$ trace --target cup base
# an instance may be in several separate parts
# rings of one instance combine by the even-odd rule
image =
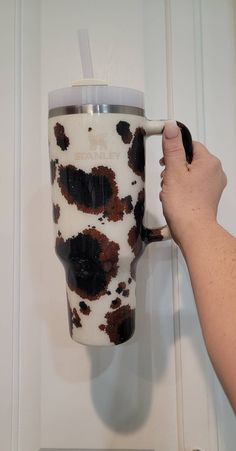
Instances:
[[[101,320],[97,319],[96,315],[88,321],[88,316],[84,315],[82,319],[79,310],[79,314],[76,308],[72,308],[68,296],[67,297],[69,328],[71,338],[78,343],[85,345],[100,346],[109,346],[122,344],[128,341],[133,336],[135,329],[135,309],[129,305],[122,305],[111,311],[110,310],[104,315],[103,315]],[[79,304],[86,304],[83,301]],[[89,309],[88,305],[86,309]]]

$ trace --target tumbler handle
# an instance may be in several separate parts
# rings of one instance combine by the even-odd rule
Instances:
[[[142,239],[146,244],[159,241],[170,239],[172,238],[169,228],[167,225],[157,228],[147,228],[144,226],[142,226]],[[183,144],[185,151],[186,157],[186,161],[191,164],[193,156],[193,147],[191,134],[187,127],[181,122],[177,121],[177,124],[181,131],[182,138]],[[147,120],[144,126],[145,134],[145,138],[154,135],[162,134],[167,121],[163,120],[155,121],[151,120]]]

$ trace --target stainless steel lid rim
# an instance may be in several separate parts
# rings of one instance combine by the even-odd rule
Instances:
[[[99,104],[95,105],[89,104],[79,105],[72,105],[64,106],[53,108],[49,110],[49,118],[55,117],[63,115],[82,114],[102,114],[106,113],[121,114],[128,114],[140,116],[145,116],[144,109],[137,107],[126,105],[117,105]]]

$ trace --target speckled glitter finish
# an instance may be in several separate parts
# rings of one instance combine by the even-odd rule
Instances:
[[[146,243],[153,241],[161,241],[163,237],[161,230],[149,231],[143,227],[145,193],[144,186],[145,172],[144,143],[146,118],[130,114],[69,114],[49,118],[49,142],[54,226],[56,239],[56,252],[65,269],[69,324],[71,337],[77,342],[90,345],[117,345],[125,342],[133,335],[135,327],[135,273],[136,263],[142,252]]]

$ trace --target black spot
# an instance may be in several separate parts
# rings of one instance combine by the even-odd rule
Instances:
[[[80,290],[90,296],[95,296],[106,287],[106,275],[99,257],[101,250],[100,246],[97,240],[88,235],[84,235],[80,233],[76,237],[63,241],[58,241],[56,247],[56,251],[64,266],[66,271],[67,281],[68,284],[71,289],[76,291],[76,289]]]
[[[81,321],[76,309],[74,308],[73,307],[72,316],[72,322],[75,326],[76,328],[81,327],[82,327]]]
[[[112,196],[112,188],[109,179],[104,175],[86,173],[82,170],[70,165],[68,167],[60,166],[59,171],[60,175],[58,181],[60,187],[63,195],[66,197],[69,203],[73,203],[93,209],[102,206],[107,203]]]
[[[128,242],[133,251],[136,257],[137,256],[138,256],[141,251],[142,247],[142,240],[146,239],[144,238],[145,230],[147,230],[143,227],[144,205],[144,190],[141,190],[138,195],[138,199],[134,209],[134,215],[136,223],[136,226],[134,226],[129,230],[128,235]]]
[[[83,233],[79,233],[76,237],[69,238],[65,242],[62,237],[56,237],[56,252],[63,264],[65,269],[68,286],[83,298],[87,298],[91,300],[98,299],[101,295],[106,293],[107,287],[112,277],[116,277],[117,271],[118,255],[119,245],[113,241],[109,241],[107,237],[98,231],[93,229],[86,229]]]
[[[141,234],[143,227],[144,206],[144,191],[141,191],[139,194],[137,203],[136,204],[134,210],[134,214],[136,222],[136,228],[138,236],[140,234]]]
[[[89,315],[91,311],[90,307],[83,301],[82,300],[79,304],[81,313],[83,313],[85,315]]]
[[[115,309],[119,308],[121,304],[121,299],[119,298],[115,298],[117,299],[112,300],[110,307],[110,308],[114,310]]]
[[[56,224],[57,224],[60,216],[60,208],[58,204],[54,205],[56,204],[53,204],[53,219]]]
[[[107,333],[110,339],[110,341],[117,345],[123,343],[129,339],[133,334],[135,326],[135,313],[134,309],[131,310],[130,306],[126,305],[107,313],[105,317],[107,320],[107,325],[100,325],[99,328]]]
[[[122,343],[128,340],[131,336],[133,332],[134,328],[134,316],[130,316],[126,318],[118,325],[117,330],[117,334],[119,337],[119,343]]]
[[[67,150],[67,149],[69,145],[70,144],[69,139],[65,134],[64,130],[64,126],[57,122],[55,126],[54,127],[54,132],[56,139],[57,144],[63,151]]]
[[[140,127],[136,129],[132,143],[132,144],[128,151],[128,156],[129,162],[128,164],[135,174],[139,175],[144,180],[145,157],[144,145],[144,142],[145,130]]]
[[[132,134],[130,130],[130,125],[128,122],[124,121],[120,121],[116,126],[117,133],[121,136],[122,140],[125,144],[129,144],[131,142],[132,138]]]
[[[58,162],[58,159],[54,159],[56,160],[50,160],[50,168],[51,178],[51,182],[53,185],[56,175],[56,170]]]

